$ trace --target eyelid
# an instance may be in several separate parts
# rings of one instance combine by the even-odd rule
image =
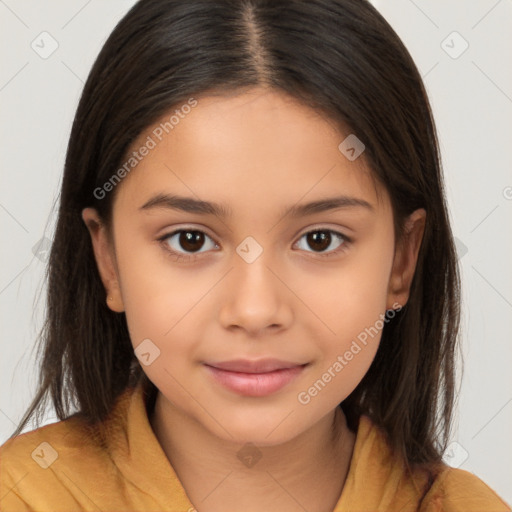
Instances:
[[[165,249],[169,254],[187,261],[193,261],[201,255],[211,251],[200,251],[195,253],[179,252],[172,249],[166,242],[171,237],[183,231],[196,231],[205,235],[213,241],[218,248],[220,245],[213,236],[212,236],[203,228],[199,228],[189,225],[177,227],[157,238],[165,247]],[[323,231],[329,232],[343,239],[343,243],[337,248],[333,250],[323,252],[307,251],[303,251],[318,257],[324,257],[335,256],[347,249],[347,245],[352,243],[353,239],[337,228],[330,227],[321,224],[308,227],[298,235],[293,245],[294,246],[306,235],[316,232]]]
[[[217,241],[215,236],[213,236],[207,228],[203,227],[198,227],[191,225],[182,225],[184,226],[173,227],[170,231],[164,230],[162,235],[157,236],[157,240],[163,240],[169,238],[174,235],[181,232],[186,231],[196,231],[202,233],[207,236],[214,241],[216,245],[220,245]]]
[[[161,236],[164,238],[168,238],[176,234],[183,232],[198,232],[203,234],[209,238],[217,245],[219,245],[219,243],[217,242],[215,237],[210,234],[209,233],[209,232],[202,228],[198,228],[189,226],[184,226],[186,227],[180,227],[173,230]]]
[[[323,224],[317,224],[319,225],[314,225],[303,230],[299,231],[300,235],[299,234],[295,235],[296,239],[298,240],[305,235],[312,232],[321,231],[327,231],[339,234],[348,241],[351,242],[353,241],[351,237],[344,232],[346,230],[340,231],[340,227],[330,227]],[[181,231],[198,231],[206,235],[212,239],[218,245],[219,245],[215,237],[210,234],[204,227],[199,228],[191,225],[185,225],[174,228],[172,231],[166,232],[158,238],[161,239],[166,239]]]
[[[326,258],[338,256],[349,249],[349,248],[353,242],[353,238],[348,236],[337,228],[328,227],[324,225],[316,225],[308,228],[299,235],[293,245],[295,246],[303,237],[311,233],[320,232],[328,232],[342,239],[342,243],[336,248],[328,251],[318,252],[306,250],[301,250],[314,258]]]
[[[297,236],[299,238],[303,236],[312,232],[323,231],[327,231],[339,234],[348,241],[352,241],[352,236],[347,235],[345,231],[349,231],[348,228],[343,228],[338,226],[334,227],[323,224],[317,224],[319,225],[314,225],[298,232],[301,234]]]

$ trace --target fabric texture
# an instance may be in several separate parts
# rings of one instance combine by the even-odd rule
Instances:
[[[9,440],[0,447],[0,510],[4,512],[71,512],[75,511],[130,512],[195,512],[194,506],[189,500],[183,487],[152,430],[148,417],[145,386],[142,380],[139,385],[124,392],[109,416],[99,427],[89,427],[77,416],[35,429]],[[401,460],[394,456],[388,447],[384,433],[373,424],[368,416],[360,416],[355,446],[346,482],[334,512],[408,512],[413,510],[423,512],[503,512],[512,510],[498,495],[476,476],[464,470],[444,467],[425,495],[428,476],[419,470],[412,479],[407,477]]]

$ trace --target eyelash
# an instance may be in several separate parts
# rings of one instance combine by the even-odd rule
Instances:
[[[184,232],[198,232],[213,240],[213,238],[203,231],[195,228],[187,228],[185,227],[164,235],[157,240],[162,243],[164,250],[168,252],[177,261],[184,260],[188,262],[194,261],[200,257],[201,252],[197,253],[180,253],[170,248],[167,242],[168,239],[177,234]],[[341,233],[332,229],[315,228],[304,233],[300,236],[298,240],[310,234],[320,232],[325,232],[333,234],[335,237],[339,237],[342,241],[341,245],[337,249],[326,252],[305,251],[307,252],[311,252],[317,256],[324,258],[336,256],[346,250],[348,245],[352,244],[352,239]],[[214,241],[217,246],[218,244]]]
[[[164,249],[175,261],[179,261],[183,260],[187,262],[196,261],[202,253],[201,252],[188,254],[178,252],[170,248],[167,242],[170,238],[179,233],[196,231],[208,237],[217,245],[219,245],[209,235],[200,229],[184,227],[161,236],[158,240],[162,244]],[[347,246],[352,243],[352,239],[340,232],[332,229],[326,229],[319,227],[317,227],[304,233],[299,237],[298,241],[304,237],[312,233],[325,232],[333,234],[335,237],[339,237],[342,241],[341,245],[336,249],[326,252],[305,251],[307,252],[311,252],[317,256],[323,258],[328,258],[336,256],[347,250]]]

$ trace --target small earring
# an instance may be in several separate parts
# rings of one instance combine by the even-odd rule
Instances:
[[[113,297],[109,296],[108,299],[108,301],[112,301],[113,299]]]

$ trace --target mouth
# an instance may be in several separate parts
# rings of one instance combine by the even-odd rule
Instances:
[[[260,397],[269,395],[275,393],[283,388],[301,374],[309,363],[304,364],[274,359],[267,359],[254,361],[238,359],[229,361],[214,363],[203,363],[206,369],[213,380],[229,390],[238,394],[246,396]]]

